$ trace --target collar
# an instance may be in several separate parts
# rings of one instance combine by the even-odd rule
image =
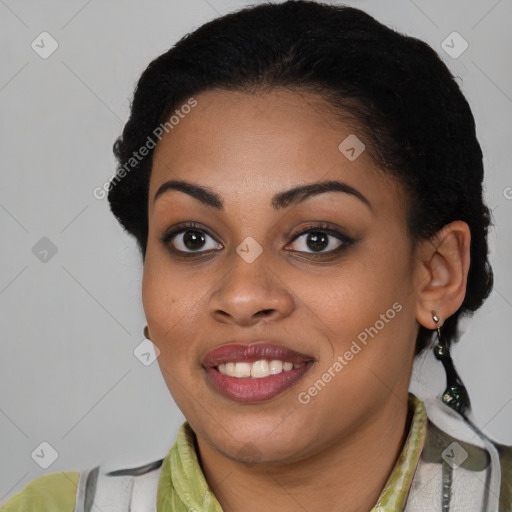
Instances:
[[[157,511],[162,512],[188,512],[192,510],[199,512],[223,512],[220,504],[210,489],[200,466],[196,451],[195,434],[186,420],[180,427],[175,443],[163,461],[161,473],[159,481],[157,499]],[[376,504],[370,512],[402,512],[404,508],[417,464],[419,460],[426,436],[427,426],[427,418],[424,403],[409,392],[409,407],[413,414],[410,430],[400,455],[386,483]]]
[[[422,401],[420,400],[411,393],[409,393],[408,401],[409,407],[413,415],[409,432],[400,455],[384,487],[376,504],[370,512],[401,512],[404,510],[408,495],[416,468],[424,445],[427,431],[427,416],[425,407]]]

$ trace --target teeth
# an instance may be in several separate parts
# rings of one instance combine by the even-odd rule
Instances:
[[[269,371],[269,365],[268,361],[264,360],[259,360],[261,361],[257,361],[252,364],[251,372],[250,373],[252,377],[258,378],[265,377],[269,376],[270,372]]]
[[[237,362],[235,365],[235,369],[234,376],[237,377],[250,377],[251,375],[251,363],[243,362]]]
[[[270,374],[277,374],[281,373],[283,368],[283,364],[282,361],[278,360],[273,360],[271,361],[270,362]]]
[[[230,362],[218,365],[218,371],[223,374],[233,377],[246,378],[262,378],[281,373],[283,371],[289,371],[295,368],[301,367],[306,363],[294,364],[290,362],[285,362],[278,360],[273,360],[269,361],[265,360],[258,360],[253,363],[245,362]]]

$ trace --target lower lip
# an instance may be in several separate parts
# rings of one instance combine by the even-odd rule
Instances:
[[[272,399],[291,387],[310,369],[313,363],[311,361],[298,368],[261,378],[241,378],[228,376],[221,373],[215,368],[206,368],[206,372],[213,387],[224,396],[237,402],[246,403],[252,403],[266,401]]]

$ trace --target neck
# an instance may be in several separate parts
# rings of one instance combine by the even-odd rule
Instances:
[[[274,510],[277,503],[281,512],[295,511],[300,508],[312,512],[343,510],[345,512],[361,512],[370,510],[375,504],[400,454],[409,431],[411,416],[408,410],[406,397],[403,402],[392,395],[387,403],[363,425],[325,450],[293,464],[241,464],[225,457],[201,439],[197,438],[203,471],[208,482],[224,512]]]

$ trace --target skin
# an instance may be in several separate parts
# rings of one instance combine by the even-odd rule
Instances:
[[[464,297],[469,260],[469,229],[464,222],[451,222],[435,238],[412,245],[406,226],[406,208],[402,186],[377,169],[366,150],[354,161],[347,160],[337,147],[352,132],[364,141],[365,135],[339,121],[320,98],[310,93],[277,89],[253,94],[215,90],[195,95],[198,104],[158,143],[154,155],[148,206],[149,232],[143,279],[143,302],[150,338],[160,351],[158,363],[173,398],[196,433],[201,467],[224,511],[282,510],[319,510],[368,511],[374,506],[403,446],[409,427],[407,396],[419,323],[433,330],[432,310],[443,320],[457,310]],[[210,349],[231,342],[247,343],[265,339],[313,357],[315,364],[293,387],[271,400],[254,404],[239,404],[219,394],[209,383],[200,361]],[[358,334],[374,324],[397,302],[402,308],[307,405],[299,402],[298,394],[308,390],[350,347]],[[270,205],[273,195],[289,188],[324,180],[341,180],[365,195],[371,206],[352,195],[336,191],[321,194],[277,211]],[[185,220],[199,223],[205,231],[207,256],[182,257],[159,240],[167,229]],[[314,246],[307,244],[307,234],[293,241],[294,234],[320,221],[356,240],[338,254],[315,259]],[[158,187],[170,179],[191,181],[219,194],[224,202],[223,211],[207,206],[182,191],[169,190],[153,200]],[[250,264],[235,252],[246,236],[254,238],[264,251]],[[325,252],[340,245],[333,235]],[[183,250],[183,232],[173,241]]]

